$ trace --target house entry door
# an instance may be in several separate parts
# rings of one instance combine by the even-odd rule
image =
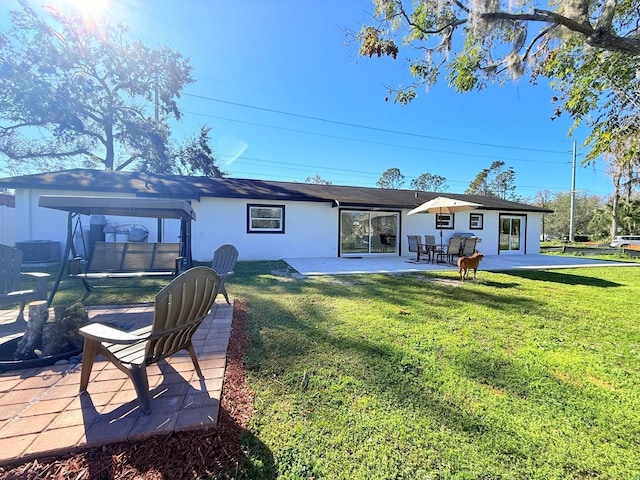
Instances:
[[[399,212],[366,211],[342,210],[340,214],[340,255],[348,256],[358,254],[397,254],[398,250],[397,239],[397,233],[399,226]]]
[[[526,217],[522,216],[506,215],[500,215],[500,221],[499,244],[499,254],[510,253],[524,253],[524,235],[526,223]]]

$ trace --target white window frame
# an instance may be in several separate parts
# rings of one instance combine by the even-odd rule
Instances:
[[[247,233],[268,233],[285,234],[285,205],[259,204],[247,204]],[[279,211],[279,216],[269,217],[258,217],[253,215],[254,213],[264,209]],[[278,226],[270,227],[260,227],[255,225],[253,221],[259,221],[262,220],[274,221]]]

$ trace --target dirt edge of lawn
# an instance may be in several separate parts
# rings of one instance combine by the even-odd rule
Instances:
[[[241,461],[243,454],[240,442],[240,433],[246,428],[253,413],[253,395],[247,384],[243,360],[251,344],[246,332],[246,313],[243,303],[236,299],[227,354],[227,360],[218,422],[215,428],[199,431],[181,432],[165,436],[157,436],[141,441],[116,443],[101,447],[84,450],[64,456],[36,459],[26,463],[0,467],[0,480],[66,479],[84,479],[147,480],[196,478],[207,475],[232,478]]]

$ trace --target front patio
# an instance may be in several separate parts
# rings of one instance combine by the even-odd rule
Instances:
[[[109,362],[97,360],[94,365],[88,393],[79,394],[80,364],[66,364],[0,373],[0,466],[33,458],[65,453],[82,448],[99,446],[115,442],[142,439],[152,436],[213,426],[217,421],[226,362],[226,355],[233,313],[233,302],[230,306],[222,300],[217,302],[194,336],[193,341],[205,379],[201,381],[194,372],[191,360],[186,352],[175,355],[166,362],[148,367],[149,384],[153,398],[151,415],[140,412],[132,382]],[[152,322],[153,304],[142,305],[89,307],[90,320],[106,323],[114,321],[131,329]],[[0,336],[6,339],[14,336],[21,327],[15,322],[16,310],[0,310]]]

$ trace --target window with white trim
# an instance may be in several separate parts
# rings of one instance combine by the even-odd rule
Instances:
[[[285,205],[280,205],[247,204],[247,233],[285,233]]]

